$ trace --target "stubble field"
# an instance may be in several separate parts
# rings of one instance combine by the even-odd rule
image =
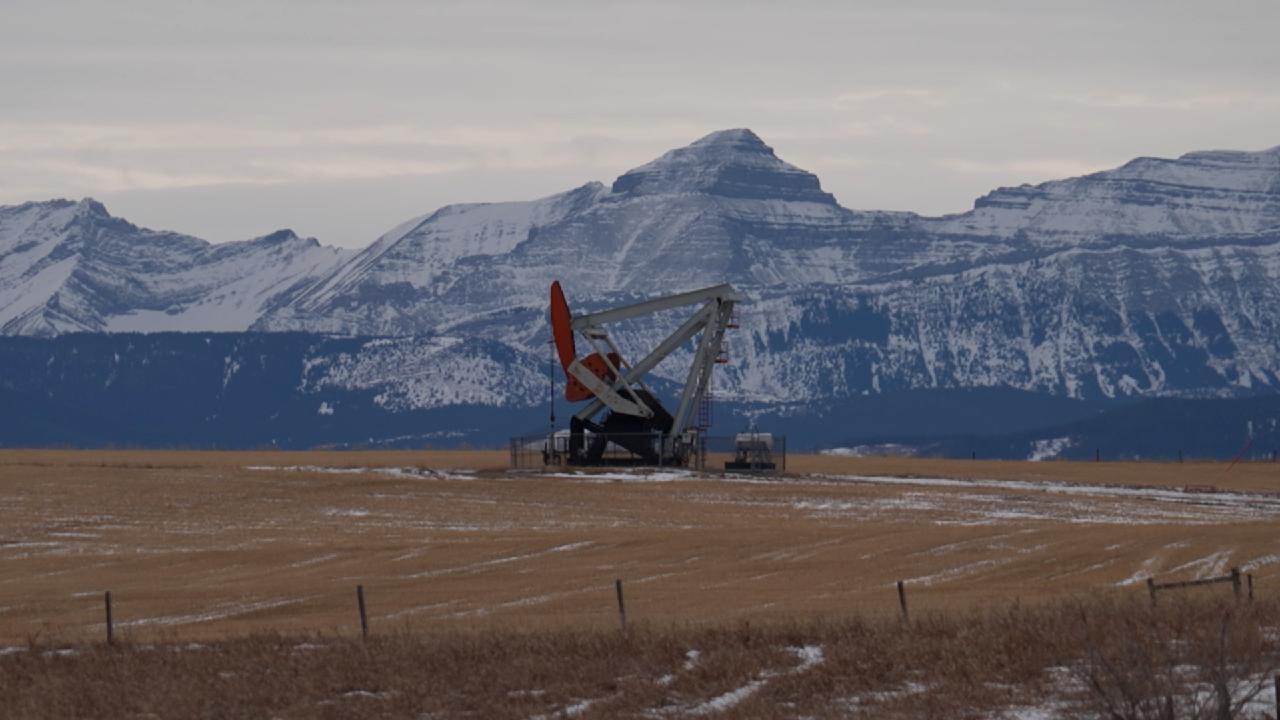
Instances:
[[[830,619],[897,614],[896,580],[904,580],[912,613],[1004,606],[1103,592],[1145,595],[1145,577],[1176,581],[1221,575],[1234,565],[1254,575],[1256,593],[1265,597],[1280,590],[1280,466],[1269,464],[1002,463],[792,456],[786,479],[618,471],[509,474],[501,452],[274,453],[10,451],[0,457],[0,645],[98,640],[103,634],[103,592],[112,591],[117,635],[137,641],[206,640],[256,632],[359,634],[354,588],[364,585],[371,631],[593,629],[618,625],[614,580],[623,580],[629,619],[657,626]],[[1203,592],[1230,593],[1221,585]]]

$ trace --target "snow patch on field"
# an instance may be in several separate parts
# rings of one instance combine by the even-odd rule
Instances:
[[[305,602],[312,598],[305,597],[301,598],[280,598],[250,603],[229,603],[220,605],[211,610],[201,613],[150,617],[115,623],[119,627],[155,625],[167,626],[192,624],[223,619]]]
[[[1012,562],[1014,558],[1006,557],[973,562],[949,568],[937,573],[905,579],[903,582],[913,585],[932,585],[952,580],[1004,565]],[[893,586],[892,582],[889,586]]]
[[[296,472],[330,474],[374,474],[395,477],[404,477],[452,480],[475,480],[475,471],[460,469],[438,469],[414,467],[345,467],[306,465],[284,466],[255,465],[245,466],[244,470],[268,472]]]
[[[755,694],[773,679],[778,677],[803,673],[821,664],[825,659],[822,647],[814,645],[786,648],[800,661],[796,666],[784,672],[776,671],[766,671],[756,678],[743,685],[686,710],[684,714],[691,716],[702,716],[719,713],[730,710]]]
[[[941,523],[988,524],[1006,520],[1053,520],[1084,524],[1158,524],[1162,523],[1205,524],[1280,518],[1280,494],[1254,493],[1235,491],[1204,491],[1197,488],[1078,484],[1046,481],[931,478],[925,477],[855,476],[816,475],[811,477],[843,483],[1026,493],[1023,497],[1004,494],[955,493],[905,494],[900,498],[884,498],[822,506],[820,501],[806,500],[803,509],[823,510],[858,509],[864,513],[893,508],[893,502],[909,509],[946,511],[960,515],[961,519],[937,521]],[[1034,494],[1069,496],[1071,501],[1046,504]],[[1102,501],[1136,501],[1108,504]]]
[[[565,478],[589,482],[616,482],[620,481],[639,482],[669,482],[693,479],[700,479],[699,474],[693,471],[685,470],[670,470],[668,471],[647,471],[591,473],[587,472],[565,473],[554,473],[546,475],[546,477]]]
[[[564,707],[551,715],[535,715],[530,717],[529,720],[549,720],[552,718],[569,718],[576,717],[584,713],[594,705],[608,698],[590,698],[580,700]]]
[[[323,511],[323,515],[337,517],[365,517],[370,515],[370,511],[363,509],[349,509],[329,508]]]
[[[848,698],[843,702],[849,710],[857,710],[864,709],[868,706],[907,698],[926,693],[930,690],[931,686],[920,682],[910,681],[900,687],[893,689],[876,691],[860,694]]]
[[[1144,560],[1138,570],[1128,577],[1115,583],[1118,586],[1128,586],[1142,582],[1153,576],[1155,567],[1160,563],[1160,558],[1157,556]]]
[[[1218,577],[1224,575],[1231,557],[1230,551],[1217,551],[1206,556],[1183,564],[1170,569],[1166,573],[1171,574],[1187,570],[1194,570],[1193,579],[1201,579],[1209,577]]]
[[[339,553],[331,553],[295,562],[290,564],[289,567],[294,568],[300,568],[318,564],[332,560],[339,557]]]
[[[1261,556],[1248,561],[1241,565],[1241,570],[1246,572],[1251,571],[1263,566],[1280,562],[1280,555],[1270,554],[1269,555]]]
[[[691,649],[686,652],[684,664],[683,662],[681,672],[687,673],[693,670],[697,666],[700,656],[700,651],[696,649]],[[656,679],[655,683],[660,686],[665,687],[669,686],[675,681],[676,675],[671,672]]]
[[[536,552],[501,557],[438,570],[434,570],[403,576],[406,579],[416,579],[470,573],[484,570],[497,566],[543,557],[552,554],[573,551],[595,545],[594,541],[584,541],[560,545]]]
[[[394,691],[385,691],[377,692],[365,690],[353,690],[341,694],[340,697],[348,699],[377,699],[384,700],[394,697],[399,694]]]
[[[767,682],[766,678],[761,678],[710,700],[689,710],[686,714],[694,716],[703,716],[728,710],[734,707],[760,690]]]

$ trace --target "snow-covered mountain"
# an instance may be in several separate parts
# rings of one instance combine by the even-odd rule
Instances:
[[[286,229],[252,240],[215,245],[186,235],[142,229],[109,214],[100,203],[88,199],[77,202],[62,200],[0,208],[0,328],[5,334],[48,335],[77,331],[246,330],[264,314],[274,300],[295,287],[308,285],[340,264],[350,252],[321,246],[313,239],[302,239]]]
[[[934,231],[1012,237],[1021,234],[1030,240],[1045,242],[1052,238],[1076,244],[1127,235],[1173,238],[1215,238],[1258,233],[1280,229],[1280,151],[1279,147],[1261,153],[1217,151],[1188,153],[1177,159],[1138,158],[1119,168],[1074,179],[997,190],[977,200],[973,212],[941,219],[932,225]]]
[[[852,211],[839,205],[813,175],[786,163],[750,130],[719,131],[620,176],[609,189],[595,183],[539,201],[450,207],[400,227],[291,302],[268,313],[255,327],[364,334],[411,334],[432,330],[495,339],[534,353],[543,347],[545,290],[552,279],[563,280],[573,302],[597,306],[729,280],[752,299],[730,344],[733,361],[720,376],[720,395],[744,401],[812,403],[876,392],[942,387],[1010,387],[1080,398],[1154,394],[1229,394],[1277,386],[1280,346],[1280,148],[1264,152],[1200,152],[1174,160],[1138,159],[1118,169],[1041,185],[999,189],[978,200],[969,213],[937,218],[898,213]],[[623,345],[637,349],[670,323],[624,330]],[[680,359],[663,371],[678,380]]]
[[[1089,400],[1142,395],[1235,395],[1280,388],[1280,148],[1259,152],[1194,152],[1175,159],[1140,158],[1114,170],[1032,186],[999,189],[977,200],[970,212],[935,218],[906,213],[853,211],[840,205],[812,174],[782,161],[754,132],[742,129],[716,132],[620,176],[609,187],[596,182],[536,201],[449,206],[403,223],[360,252],[348,255],[284,233],[218,247],[184,236],[142,230],[107,215],[97,203],[40,203],[0,209],[0,323],[8,334],[49,334],[73,330],[244,329],[403,338],[367,342],[366,349],[310,359],[302,386],[371,390],[393,411],[465,404],[526,407],[540,399],[538,358],[546,357],[545,297],[551,280],[561,279],[574,306],[586,309],[727,281],[739,286],[751,300],[728,344],[732,362],[717,374],[717,394],[740,403],[819,407],[866,394],[945,388],[1008,388]],[[679,319],[665,317],[619,329],[623,350],[639,351]],[[679,381],[683,357],[659,367],[658,373]],[[466,362],[443,362],[453,349],[465,349]]]

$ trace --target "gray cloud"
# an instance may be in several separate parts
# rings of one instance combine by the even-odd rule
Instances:
[[[1020,2],[848,3],[372,2],[36,2],[8,0],[0,34],[0,204],[56,196],[96,196],[135,222],[230,241],[288,225],[336,244],[364,245],[393,224],[449,202],[528,198],[615,175],[716,128],[750,126],[785,158],[818,174],[846,205],[939,213],[963,210],[990,188],[1110,167],[1138,154],[1167,155],[1215,147],[1256,149],[1280,144],[1280,91],[1275,90],[1280,5],[1273,2],[1079,2],[1057,6]]]

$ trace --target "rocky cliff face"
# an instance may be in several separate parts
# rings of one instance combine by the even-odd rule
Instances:
[[[284,230],[254,240],[216,245],[185,235],[143,229],[109,215],[101,204],[89,199],[78,202],[62,200],[0,208],[0,328],[5,334],[48,335],[77,331],[244,330],[259,319],[275,299],[292,288],[307,285],[342,262],[350,253],[327,247]]]
[[[1193,152],[1176,159],[1138,158],[1117,169],[1072,179],[997,190],[977,200],[973,211],[931,222],[931,229],[938,232],[987,235],[1006,238],[1020,236],[1043,246],[1057,243],[1107,243],[1121,236],[1157,236],[1166,241],[1216,239],[1274,231],[1280,227],[1280,147],[1262,152]]]
[[[1276,390],[1280,376],[1280,152],[1195,152],[1173,160],[1143,158],[1091,176],[993,191],[966,213],[932,219],[907,213],[857,212],[841,207],[812,174],[788,164],[750,130],[719,131],[620,176],[609,186],[593,183],[537,201],[451,206],[406,222],[350,257],[286,233],[224,246],[133,227],[90,202],[33,204],[0,209],[0,322],[7,334],[48,334],[73,330],[237,329],[399,337],[393,354],[382,345],[314,361],[324,368],[326,387],[375,388],[391,407],[420,409],[472,403],[523,408],[540,401],[538,365],[546,354],[545,296],[551,280],[561,279],[575,307],[586,310],[728,280],[751,299],[728,345],[732,363],[716,376],[719,396],[744,403],[823,405],[871,394],[939,388],[1008,388],[1088,400],[1144,395],[1222,396]],[[623,349],[638,353],[679,321],[673,315],[618,328]],[[466,352],[467,363],[449,363],[443,338]],[[658,368],[659,374],[678,382],[683,357]],[[478,388],[480,374],[494,380],[481,391],[458,394],[449,388]]]
[[[547,339],[542,309],[550,280],[562,279],[574,302],[595,307],[728,280],[750,296],[718,390],[722,396],[750,402],[818,402],[888,391],[952,387],[1009,387],[1080,398],[1159,394],[1222,395],[1275,387],[1280,363],[1280,293],[1280,151],[1192,153],[1176,160],[1139,159],[1115,170],[1069,180],[998,190],[978,200],[972,212],[939,218],[849,211],[835,203],[812,175],[783,162],[750,130],[731,130],[713,134],[619,177],[608,190],[596,184],[534,203],[464,206],[422,220],[399,242],[395,231],[364,254],[368,260],[342,268],[343,283],[320,284],[305,300],[267,314],[257,328],[400,334],[433,329],[495,339],[535,353]],[[621,330],[624,345],[636,350],[672,325],[672,319]],[[680,358],[659,371],[678,381]]]

